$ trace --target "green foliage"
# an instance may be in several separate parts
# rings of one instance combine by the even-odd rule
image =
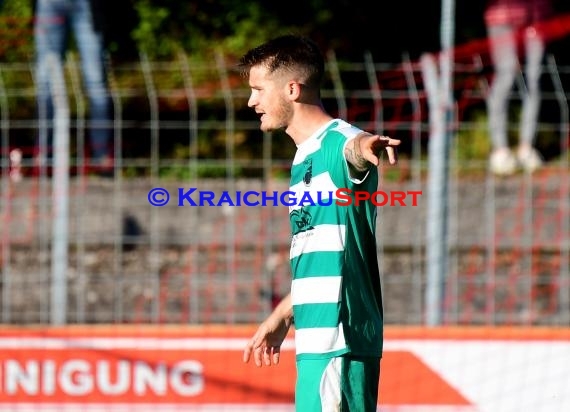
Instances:
[[[488,132],[488,125],[486,112],[482,110],[473,114],[473,116],[470,122],[465,122],[464,124],[469,126],[459,130],[455,139],[457,161],[485,160],[489,155],[491,148],[490,138]]]
[[[2,36],[0,43],[0,61],[18,61],[18,62],[30,60],[33,55],[33,31],[32,18],[33,12],[30,0],[4,0],[0,0],[0,24]]]
[[[177,41],[169,36],[160,35],[170,16],[170,10],[164,7],[153,6],[150,0],[143,0],[135,3],[135,8],[138,13],[140,21],[139,25],[132,32],[132,36],[138,46],[139,50],[147,54],[152,57],[159,56],[173,56],[178,48]]]
[[[281,28],[279,17],[267,12],[259,2],[252,1],[248,2],[228,0],[223,1],[190,1],[182,3],[171,0],[139,0],[135,5],[140,23],[131,33],[139,48],[152,58],[171,58],[182,50],[199,60],[203,60],[216,51],[231,55],[238,55],[254,45],[277,33],[287,31],[287,27]]]

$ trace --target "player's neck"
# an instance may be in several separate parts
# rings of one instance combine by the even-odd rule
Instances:
[[[291,137],[296,145],[300,145],[326,124],[334,119],[321,107],[319,106],[308,106],[296,111],[290,124],[286,129],[286,133]]]

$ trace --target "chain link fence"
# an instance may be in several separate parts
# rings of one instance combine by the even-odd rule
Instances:
[[[219,206],[179,204],[189,190],[209,192],[218,200],[223,193],[287,191],[288,171],[295,147],[286,135],[260,133],[258,121],[247,105],[249,89],[224,56],[196,65],[184,54],[174,61],[154,62],[142,55],[139,62],[108,67],[113,108],[113,173],[99,174],[90,162],[88,109],[76,56],[69,54],[64,65],[67,102],[69,106],[69,166],[63,179],[56,164],[38,164],[34,157],[36,136],[40,127],[35,110],[34,70],[30,63],[0,64],[0,126],[2,150],[0,208],[1,245],[0,310],[1,322],[14,324],[177,323],[248,323],[262,320],[289,287],[288,245],[289,227],[287,206],[233,206],[226,201]],[[472,61],[454,67],[455,116],[449,174],[447,269],[441,306],[443,324],[528,325],[568,325],[570,321],[570,205],[568,92],[570,67],[558,67],[552,55],[545,62],[542,79],[542,105],[537,144],[547,160],[544,167],[533,174],[520,173],[499,179],[487,171],[488,140],[485,112],[485,98],[491,73],[485,60],[475,55]],[[426,262],[426,199],[429,192],[427,154],[430,127],[427,96],[419,64],[405,57],[399,64],[378,63],[367,53],[360,62],[339,62],[332,51],[327,56],[328,76],[322,98],[328,111],[362,128],[403,139],[398,167],[382,164],[381,190],[422,191],[417,204],[379,207],[378,244],[385,304],[385,321],[390,324],[424,324],[425,318]],[[149,191],[162,188],[160,199],[171,198],[162,208],[149,204]],[[511,97],[516,106],[525,83],[522,74]],[[517,129],[513,112],[512,135]]]

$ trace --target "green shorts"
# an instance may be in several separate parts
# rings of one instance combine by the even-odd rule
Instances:
[[[377,408],[380,368],[380,359],[372,357],[354,357],[347,355],[339,357],[324,359],[297,360],[297,380],[295,394],[296,412],[376,412]]]

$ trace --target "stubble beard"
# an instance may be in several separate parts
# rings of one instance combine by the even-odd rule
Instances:
[[[284,99],[280,99],[279,103],[277,104],[273,115],[269,118],[274,120],[265,126],[262,121],[260,129],[265,132],[269,132],[277,130],[283,130],[287,128],[290,124],[293,117],[293,109],[289,102]]]

